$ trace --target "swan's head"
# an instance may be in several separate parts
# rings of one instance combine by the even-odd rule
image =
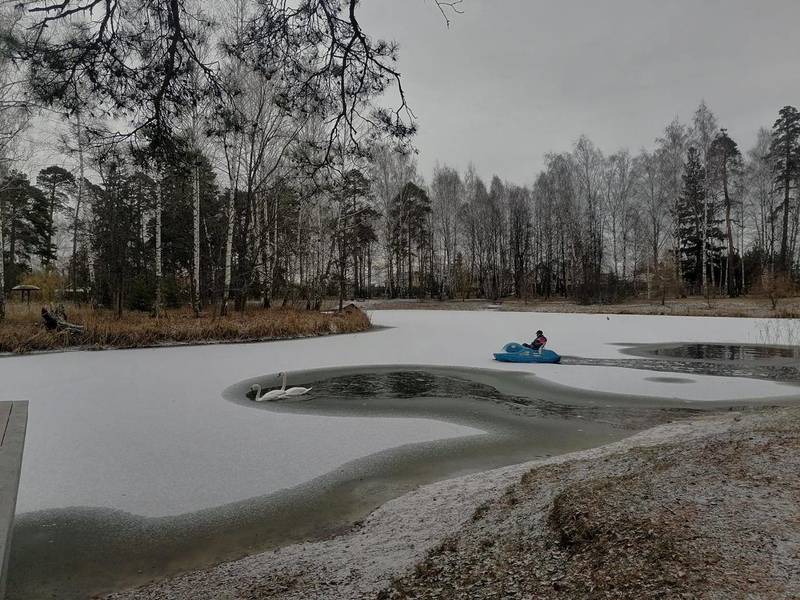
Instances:
[[[255,395],[256,397],[260,393],[261,387],[259,384],[252,384],[249,389],[248,396]]]

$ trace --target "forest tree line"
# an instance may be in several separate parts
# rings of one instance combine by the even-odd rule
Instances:
[[[166,306],[190,304],[198,314],[206,305],[221,313],[254,301],[320,308],[324,297],[423,297],[442,298],[563,297],[585,302],[608,302],[634,295],[739,294],[780,281],[787,285],[798,276],[800,116],[793,106],[781,108],[772,127],[760,130],[754,147],[744,151],[703,102],[689,123],[669,122],[651,150],[603,152],[584,135],[566,152],[549,154],[529,186],[480,177],[474,166],[463,172],[439,165],[428,182],[418,173],[409,141],[416,131],[395,64],[397,45],[370,37],[359,27],[355,0],[304,0],[294,5],[233,0],[224,3],[138,0],[127,11],[114,4],[53,4],[37,0],[20,10],[4,13],[0,77],[0,317],[8,291],[32,272],[60,272],[62,293],[104,306],[160,311]],[[18,134],[44,113],[60,118],[58,147],[66,159],[35,174],[25,172]],[[391,110],[376,104],[393,90],[399,103]]]
[[[704,103],[699,106],[691,123],[670,122],[652,151],[603,153],[586,137],[579,138],[571,152],[548,155],[531,188],[493,178],[486,183],[471,166],[464,173],[439,165],[427,185],[417,172],[412,155],[377,144],[359,159],[346,159],[351,168],[327,171],[323,186],[286,167],[263,185],[256,171],[232,187],[220,176],[226,163],[214,165],[211,156],[187,151],[164,162],[171,167],[157,173],[142,167],[131,152],[88,150],[83,161],[96,177],[83,179],[59,165],[43,169],[32,179],[20,172],[9,173],[2,182],[3,232],[7,290],[34,269],[60,269],[69,288],[102,305],[153,310],[160,276],[164,304],[218,305],[229,297],[240,310],[248,300],[319,308],[324,296],[361,297],[503,298],[565,297],[587,302],[607,302],[633,295],[701,293],[737,295],[762,284],[765,278],[797,277],[800,213],[796,192],[800,174],[800,115],[792,106],[781,109],[772,130],[761,129],[755,146],[744,154]],[[155,272],[159,250],[162,274]]]

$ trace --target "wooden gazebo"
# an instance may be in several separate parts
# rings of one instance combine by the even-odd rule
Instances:
[[[28,307],[30,306],[31,298],[31,293],[41,291],[40,287],[32,285],[23,284],[15,286],[11,289],[12,297],[15,292],[20,293],[20,300],[22,301],[27,300]]]

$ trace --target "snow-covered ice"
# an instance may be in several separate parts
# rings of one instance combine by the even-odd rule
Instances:
[[[373,322],[388,328],[362,334],[255,344],[221,345],[101,352],[71,352],[0,359],[0,400],[28,399],[30,415],[17,512],[81,506],[113,508],[145,516],[174,515],[270,493],[308,481],[354,459],[400,445],[478,433],[473,428],[425,419],[361,418],[290,414],[248,410],[222,399],[221,390],[238,381],[275,372],[339,366],[390,364],[446,365],[520,371],[526,369],[537,377],[574,387],[644,395],[706,400],[799,395],[796,387],[763,381],[692,375],[693,382],[680,384],[645,380],[660,374],[641,370],[605,367],[501,364],[491,360],[491,353],[508,341],[526,339],[539,327],[549,335],[551,347],[563,354],[603,358],[620,357],[620,343],[692,342],[761,342],[764,323],[758,320],[671,317],[440,311],[374,311]]]

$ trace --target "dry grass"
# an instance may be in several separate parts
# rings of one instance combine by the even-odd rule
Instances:
[[[797,566],[800,531],[797,502],[800,486],[797,475],[800,464],[800,412],[794,408],[776,411],[764,410],[727,420],[728,428],[685,441],[630,448],[623,452],[534,468],[493,500],[481,506],[446,542],[432,548],[415,568],[400,575],[377,596],[382,600],[535,598],[539,600],[659,599],[800,598]]]
[[[120,320],[109,311],[69,307],[66,312],[70,322],[85,326],[85,332],[81,335],[47,331],[40,322],[38,307],[10,304],[6,321],[0,322],[0,352],[22,353],[79,347],[99,349],[147,347],[176,344],[259,341],[366,331],[371,325],[368,316],[360,311],[337,313],[323,313],[288,308],[270,309],[250,309],[244,313],[237,313],[224,317],[201,316],[197,318],[188,310],[173,311],[158,319],[142,312],[126,312]]]

